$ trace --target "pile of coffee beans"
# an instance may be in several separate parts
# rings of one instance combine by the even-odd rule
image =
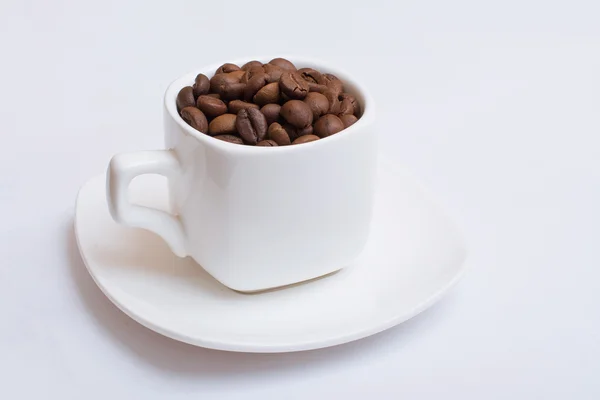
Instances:
[[[334,75],[309,68],[297,69],[293,63],[283,58],[276,58],[265,64],[255,60],[240,66],[228,62],[219,67],[212,78],[200,73],[192,86],[185,87],[178,93],[176,104],[181,117],[192,127],[217,139],[238,144],[265,146],[281,146],[311,142],[337,133],[355,123],[360,116],[360,107],[355,97],[344,91],[344,83]]]

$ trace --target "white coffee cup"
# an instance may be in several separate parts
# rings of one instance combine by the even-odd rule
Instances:
[[[107,199],[111,215],[118,223],[151,231],[162,237],[178,257],[190,256],[218,281],[235,290],[249,292],[278,287],[308,280],[334,272],[351,263],[363,249],[369,233],[373,198],[377,151],[373,101],[363,86],[341,71],[318,62],[289,57],[299,67],[310,67],[336,75],[344,81],[346,91],[354,95],[361,105],[362,116],[354,125],[332,136],[306,144],[276,147],[245,146],[217,140],[190,127],[178,114],[175,101],[180,89],[193,83],[198,72],[211,77],[221,63],[209,66],[185,75],[171,83],[165,94],[165,150],[143,151],[115,155],[110,162],[107,174]],[[171,210],[167,212],[132,204],[128,200],[128,187],[133,178],[143,174],[161,174],[168,178]],[[257,59],[266,63],[270,58]]]

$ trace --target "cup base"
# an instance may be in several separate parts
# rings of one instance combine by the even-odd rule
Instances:
[[[344,268],[341,268],[336,270],[317,277],[312,278],[299,282],[289,284],[270,288],[265,289],[244,291],[245,290],[238,290],[231,288],[229,288],[237,293],[248,295],[252,295],[273,292],[290,288],[306,284],[320,280],[325,279],[336,274]]]

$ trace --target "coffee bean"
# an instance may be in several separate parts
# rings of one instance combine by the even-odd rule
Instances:
[[[267,81],[268,83],[277,82],[279,81],[281,76],[285,71],[284,69],[275,65],[270,64],[266,64],[263,66],[263,70],[267,77]]]
[[[237,114],[241,109],[252,108],[259,109],[259,106],[255,104],[239,100],[233,100],[231,101],[230,101],[227,107],[228,107],[228,112],[233,114]]]
[[[358,119],[355,115],[351,115],[345,114],[347,115],[341,115],[339,118],[341,119],[343,123],[345,128],[347,128],[355,123]]]
[[[335,115],[331,114],[327,114],[319,118],[314,125],[314,133],[322,138],[332,135],[344,129],[344,124],[340,118]]]
[[[210,80],[210,90],[212,93],[216,93],[220,94],[225,86],[230,84],[239,83],[239,79],[235,76],[228,73],[221,73],[213,76]]]
[[[337,113],[338,116],[345,115],[353,115],[354,113],[354,107],[352,103],[348,99],[344,99],[344,100],[340,102],[340,105],[338,110]]]
[[[246,73],[240,70],[229,73],[221,73],[213,76],[210,81],[210,90],[215,93],[219,93],[223,100],[241,99],[246,85],[240,82],[239,83],[241,76]]]
[[[208,129],[208,123],[205,115],[200,110],[192,106],[182,108],[181,113],[181,117],[192,127],[201,132],[206,133]]]
[[[295,72],[286,72],[281,75],[280,81],[281,91],[292,99],[303,99],[307,94],[309,90],[309,86],[307,82],[300,75],[300,74],[294,71]]]
[[[294,64],[288,60],[283,58],[276,58],[270,61],[269,60],[269,64],[278,66],[279,67],[283,69],[294,71],[296,71],[296,68]]]
[[[226,135],[218,135],[213,137],[216,139],[236,144],[243,144],[243,140],[239,137],[234,135],[224,134]]]
[[[217,117],[211,121],[208,127],[208,133],[212,136],[228,134],[233,134],[237,133],[236,122],[236,115],[232,114],[224,114]]]
[[[301,76],[308,84],[309,92],[317,92],[322,93],[326,90],[327,86],[319,84],[318,81],[321,80],[322,74],[318,71],[314,69],[310,68],[303,68],[298,70]]]
[[[264,75],[265,71],[263,67],[261,66],[255,66],[245,71],[244,75],[241,77],[240,82],[245,83],[247,83],[253,76],[258,75]]]
[[[210,89],[210,82],[209,78],[205,75],[200,73],[196,76],[194,85],[193,86],[193,93],[195,97],[196,98],[201,95],[207,95]]]
[[[339,78],[332,74],[327,73],[325,76],[328,80],[329,78],[329,83],[326,85],[329,87],[340,92],[342,92],[344,88],[343,86],[343,82]]]
[[[323,94],[315,92],[309,92],[303,101],[309,106],[313,114],[313,120],[315,121],[322,115],[326,114],[329,109],[329,102],[327,98]]]
[[[330,74],[322,74],[318,83],[322,84],[333,90],[333,91],[337,93],[341,93],[343,90],[343,82],[338,78],[334,75]]]
[[[195,106],[195,100],[193,92],[193,88],[190,86],[186,86],[180,90],[177,96],[176,101],[176,105],[178,110],[182,110],[183,108],[191,106]]]
[[[279,100],[279,82],[274,82],[266,85],[259,90],[254,97],[254,102],[260,106],[263,106],[267,104],[273,103],[277,103]]]
[[[197,108],[201,110],[207,117],[213,118],[221,115],[226,113],[228,108],[226,104],[221,100],[217,98],[208,95],[199,96],[196,104]]]
[[[240,67],[234,64],[230,63],[226,63],[222,65],[216,70],[215,74],[227,73],[240,70]]]
[[[270,124],[268,130],[268,135],[269,139],[273,140],[280,146],[290,145],[291,141],[289,136],[285,129],[278,123],[274,122],[275,123]]]
[[[244,97],[245,101],[251,101],[258,91],[266,85],[266,75],[263,71],[263,73],[256,73],[247,81],[246,86],[244,92]],[[246,75],[249,76],[249,73]]]
[[[239,83],[226,84],[223,88],[220,94],[224,100],[232,100],[239,99],[243,98],[243,95],[245,90],[246,84],[241,83],[237,82]]]
[[[308,126],[312,124],[313,120],[313,113],[311,109],[307,104],[302,101],[298,100],[290,100],[284,104],[281,108],[280,115],[289,123],[295,127],[299,128],[303,128]]]
[[[298,137],[300,136],[313,134],[313,125],[308,125],[307,127],[301,128],[295,128],[296,130],[296,136]]]
[[[237,79],[239,81],[241,81],[242,77],[246,74],[246,71],[240,70],[232,72],[228,73],[233,77]]]
[[[328,87],[325,85],[314,83],[307,81],[307,82],[309,86],[309,92],[315,92],[323,94],[324,93],[328,90]]]
[[[310,68],[302,68],[298,70],[298,72],[305,81],[310,82],[317,84],[322,75],[320,72],[314,69]]]
[[[263,64],[259,61],[254,60],[246,63],[241,67],[241,70],[248,71],[252,68],[255,67],[262,67]]]
[[[333,90],[329,88],[323,92],[323,94],[327,99],[329,103],[329,108],[328,113],[333,114],[338,114],[340,107],[339,94]]]
[[[237,130],[242,138],[249,144],[256,144],[260,141],[263,140],[267,132],[267,124],[265,116],[257,109],[251,108],[240,110],[237,115],[236,126]]]
[[[313,134],[313,126],[311,125],[306,126],[308,127],[301,128],[297,128],[292,125],[288,123],[284,123],[283,125],[283,129],[285,130],[289,137],[291,141],[292,141],[301,136],[306,135]]]
[[[315,135],[310,134],[308,135],[304,135],[299,137],[295,140],[294,140],[292,144],[299,144],[306,143],[318,140],[320,139],[319,137]]]
[[[338,96],[338,100],[341,101],[339,114],[350,114],[359,115],[360,111],[360,105],[354,96],[348,93],[343,93]]]
[[[273,140],[263,140],[259,142],[258,141],[257,146],[271,147],[278,146],[278,144]]]
[[[279,104],[271,103],[272,104],[267,104],[260,109],[261,112],[265,115],[267,122],[268,125],[270,126],[272,123],[277,122],[280,120],[280,111],[281,107]]]
[[[284,123],[282,126],[288,136],[292,142],[298,137],[300,136],[298,133],[296,128],[290,124],[288,123]]]

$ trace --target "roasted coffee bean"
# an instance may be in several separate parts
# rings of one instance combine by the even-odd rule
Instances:
[[[300,73],[301,77],[308,82],[311,82],[317,84],[320,79],[321,79],[322,75],[320,72],[314,69],[310,68],[303,68],[298,70],[298,73]]]
[[[248,71],[252,68],[255,67],[262,67],[263,64],[259,61],[254,60],[246,63],[241,67],[241,70]]]
[[[193,86],[193,93],[196,99],[197,97],[201,95],[205,95],[209,93],[210,87],[210,81],[208,77],[206,75],[202,74],[198,74],[195,79],[195,82]]]
[[[297,99],[301,100],[306,96],[309,91],[309,87],[308,82],[303,79],[300,74],[294,71],[295,72],[284,72],[281,76],[280,81],[280,85],[282,93],[286,94],[289,98],[293,99]]]
[[[270,147],[278,146],[278,144],[273,140],[263,140],[259,142],[258,141],[257,146]]]
[[[239,79],[235,76],[228,73],[221,73],[213,76],[210,80],[210,92],[215,93],[221,94],[225,86],[230,84],[239,83]]]
[[[218,135],[213,137],[216,139],[236,144],[243,144],[243,140],[239,137],[234,135],[224,134],[226,135]]]
[[[327,114],[319,118],[314,125],[314,133],[322,138],[332,135],[344,129],[344,124],[340,118],[335,115],[331,114]]]
[[[312,134],[313,134],[313,126],[311,125],[308,126],[303,128],[297,128],[290,124],[286,123],[282,126],[292,141],[301,136]]]
[[[226,104],[221,100],[217,98],[208,95],[199,96],[196,104],[197,108],[201,110],[204,114],[210,118],[213,118],[226,113],[228,108]]]
[[[339,117],[342,121],[344,125],[345,128],[347,128],[352,125],[358,120],[356,116],[355,115],[351,115],[345,114],[347,115],[342,115]]]
[[[280,114],[286,121],[292,125],[297,128],[303,128],[308,126],[312,124],[313,120],[313,112],[309,106],[305,102],[298,100],[290,100],[284,104],[281,108]]]
[[[343,82],[339,78],[332,74],[327,73],[323,75],[328,79],[329,79],[329,83],[325,84],[329,87],[340,92],[343,92],[344,88],[343,86]]]
[[[288,123],[284,123],[282,126],[288,136],[292,142],[298,137],[300,136],[296,128],[290,124]]]
[[[255,103],[261,106],[272,103],[277,103],[279,100],[279,87],[280,87],[278,82],[274,82],[266,85],[259,90],[256,94],[253,99]]]
[[[263,71],[263,73],[256,73],[247,81],[246,86],[244,92],[244,97],[245,101],[251,101],[258,91],[266,85],[266,75]]]
[[[298,144],[306,143],[314,141],[321,139],[319,137],[315,135],[310,134],[308,135],[304,135],[299,137],[295,140],[291,143],[295,145]]]
[[[261,75],[265,74],[265,69],[261,66],[254,66],[244,72],[244,75],[241,77],[240,82],[245,83],[247,83],[250,79],[256,75]]]
[[[215,74],[228,73],[240,70],[240,67],[234,64],[230,63],[225,63],[216,70]]]
[[[177,96],[176,101],[176,105],[178,110],[182,110],[183,108],[191,106],[195,106],[195,100],[193,92],[193,88],[190,86],[186,86],[180,90]]]
[[[270,124],[268,130],[268,135],[269,139],[273,140],[280,146],[290,145],[291,141],[289,136],[285,129],[278,123],[274,122],[275,123]]]
[[[270,61],[269,60],[269,64],[278,66],[279,67],[283,69],[294,71],[297,69],[293,63],[286,59],[282,58],[276,58]]]
[[[327,86],[319,84],[316,84],[311,82],[307,82],[309,86],[309,92],[315,92],[323,94],[324,92],[328,90]]]
[[[242,77],[245,76],[246,72],[247,71],[239,70],[238,71],[230,72],[229,74],[233,77],[237,79],[239,81],[241,81]]]
[[[288,123],[284,123],[283,125],[283,129],[285,130],[289,137],[291,141],[292,141],[301,136],[306,135],[313,134],[313,126],[311,125],[308,126],[303,128],[297,128],[292,125]]]
[[[360,113],[360,105],[354,96],[348,93],[343,93],[338,96],[338,100],[341,102],[339,114],[353,114],[357,117]]]
[[[271,103],[272,104],[267,104],[260,109],[261,112],[265,115],[267,122],[268,125],[270,126],[272,123],[277,122],[280,120],[280,111],[281,107],[279,104]]]
[[[246,143],[252,144],[256,144],[265,138],[267,131],[267,124],[265,116],[257,109],[251,108],[240,110],[237,115],[236,126],[237,130]]]
[[[313,134],[313,125],[308,125],[307,127],[301,128],[295,128],[296,133],[296,137],[302,136],[305,135]]]
[[[323,94],[315,92],[309,92],[303,101],[309,106],[313,114],[313,120],[315,121],[322,115],[326,114],[329,109],[329,102],[327,98]]]
[[[212,136],[229,134],[233,134],[237,133],[236,122],[236,115],[232,114],[224,114],[217,117],[211,121],[208,127],[208,133]]]
[[[340,94],[343,90],[343,82],[338,78],[334,75],[330,74],[324,74],[322,75],[321,75],[320,79],[317,83],[324,85],[331,89],[335,92]]]
[[[202,111],[192,106],[182,108],[181,112],[181,116],[190,126],[203,133],[207,133],[208,129],[208,123],[206,117]]]
[[[233,100],[231,101],[230,101],[227,107],[229,113],[236,114],[242,109],[251,108],[259,109],[259,106],[255,104],[239,100]]]
[[[240,82],[240,78],[246,73],[240,70],[229,73],[223,73],[213,76],[210,81],[210,88],[211,92],[220,94],[221,98],[225,100],[241,99],[246,85]]]
[[[267,81],[268,83],[277,82],[279,81],[282,74],[286,71],[282,68],[275,65],[270,64],[266,64],[263,66],[263,70],[267,77]]]
[[[223,99],[228,101],[238,99],[242,99],[245,90],[246,84],[241,83],[237,83],[227,84],[222,88],[221,95]]]
[[[323,94],[327,99],[329,103],[329,108],[328,113],[333,114],[338,114],[340,107],[339,94],[333,90],[328,88]]]
[[[338,110],[337,113],[338,116],[345,115],[353,115],[354,113],[354,107],[351,101],[347,99],[343,99],[345,100],[340,101],[340,105]]]

